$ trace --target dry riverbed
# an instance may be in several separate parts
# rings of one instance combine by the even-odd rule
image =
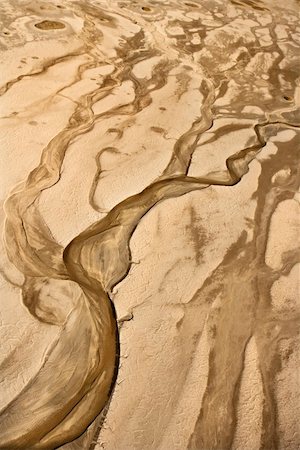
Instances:
[[[0,61],[1,238],[0,261],[0,449],[129,450],[291,450],[300,449],[299,342],[299,215],[300,39],[299,4],[293,0],[219,0],[77,1],[1,0]]]

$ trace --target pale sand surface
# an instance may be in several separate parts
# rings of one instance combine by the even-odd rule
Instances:
[[[2,0],[0,6],[0,121],[1,180],[0,305],[0,449],[131,450],[300,450],[299,301],[300,282],[299,227],[300,28],[299,6],[295,0],[214,0],[80,1]]]

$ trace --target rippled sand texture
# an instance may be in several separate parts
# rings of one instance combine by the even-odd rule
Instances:
[[[1,198],[1,342],[0,449],[217,450],[300,449],[299,345],[299,166],[300,42],[299,7],[294,0],[227,0],[79,1],[1,0],[0,11],[3,24],[0,32]]]

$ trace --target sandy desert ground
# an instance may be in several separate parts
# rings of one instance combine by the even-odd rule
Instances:
[[[0,449],[131,450],[300,450],[299,313],[299,217],[300,37],[299,2],[291,0],[120,0],[47,0],[1,0],[0,61],[1,206],[0,295]]]

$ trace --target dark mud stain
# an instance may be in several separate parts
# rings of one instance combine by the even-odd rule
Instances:
[[[233,4],[238,6],[247,7],[247,8],[251,7],[256,10],[261,11],[268,11],[269,9],[261,2],[257,0],[246,0],[248,1],[240,0],[230,0]]]
[[[163,132],[164,134],[165,130],[163,128],[154,126],[151,126],[150,129],[155,132],[158,133],[162,134]]]
[[[190,232],[191,238],[191,243],[193,247],[195,254],[195,259],[198,266],[202,262],[203,252],[202,250],[207,241],[207,238],[205,232],[205,228],[201,226],[200,219],[197,214],[197,212],[194,206],[190,206],[189,209],[190,223],[186,227],[186,231]]]
[[[55,21],[45,20],[36,24],[35,23],[35,27],[42,30],[46,30],[61,29],[65,28],[65,26],[63,23]]]

